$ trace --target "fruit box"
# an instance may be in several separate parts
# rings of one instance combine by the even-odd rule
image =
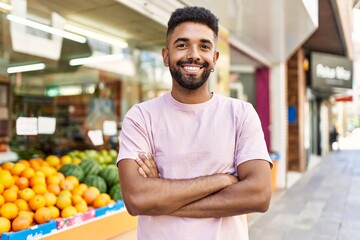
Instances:
[[[67,218],[60,218],[55,220],[57,229],[63,229],[83,222],[93,218],[95,217],[95,211],[96,210],[92,209],[85,213],[78,213],[75,215],[71,217]]]
[[[118,201],[112,204],[107,204],[109,205],[96,209],[95,210],[95,216],[97,217],[113,212],[117,211],[124,208],[124,204],[123,200],[118,200]]]
[[[40,239],[45,235],[57,230],[55,221],[52,220],[48,222],[43,224],[31,226],[33,227],[16,232],[8,232],[2,233],[0,240],[18,240],[22,239],[27,240],[35,240]]]

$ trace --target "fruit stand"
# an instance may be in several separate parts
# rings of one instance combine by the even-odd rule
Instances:
[[[24,239],[81,239],[84,235],[88,239],[106,239],[118,236],[136,227],[137,219],[129,215],[122,200],[117,168],[114,163],[117,154],[113,151],[107,151],[103,150],[101,154],[97,154],[92,150],[87,151],[74,151],[62,156],[49,155],[43,158],[22,159],[15,161],[0,162],[0,230],[1,240]]]

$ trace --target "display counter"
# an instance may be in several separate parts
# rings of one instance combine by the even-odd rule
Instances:
[[[136,228],[137,224],[137,217],[132,216],[124,209],[114,212],[98,217],[89,220],[51,233],[42,237],[41,239],[52,240],[62,240],[66,239],[69,240],[74,239],[101,240],[112,239]]]

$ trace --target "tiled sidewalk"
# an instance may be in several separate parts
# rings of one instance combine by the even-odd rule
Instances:
[[[254,220],[250,222],[250,240],[349,240],[360,240],[360,150],[343,150],[330,153],[325,157],[315,167],[308,171],[291,187],[284,192],[275,194],[269,211]]]

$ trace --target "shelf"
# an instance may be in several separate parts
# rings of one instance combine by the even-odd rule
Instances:
[[[122,210],[89,220],[84,222],[55,232],[48,235],[43,236],[42,239],[49,240],[70,240],[74,239],[75,240],[82,239],[93,240],[108,239],[119,236],[127,232],[135,229],[137,225],[137,217],[131,216],[126,210]]]

